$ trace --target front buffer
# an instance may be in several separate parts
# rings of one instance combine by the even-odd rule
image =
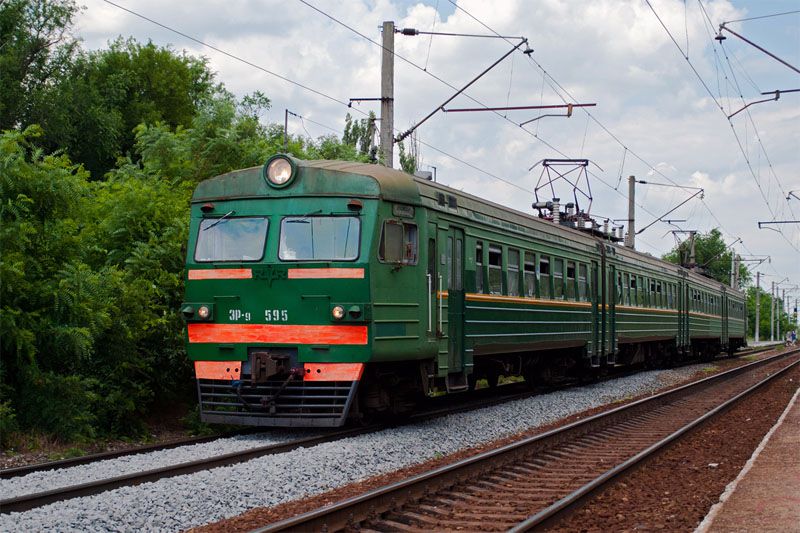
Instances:
[[[224,346],[231,341],[247,344],[247,360],[211,361],[194,361],[201,416],[203,422],[269,427],[334,427],[343,425],[347,418],[364,371],[364,363],[298,362],[298,348],[286,346],[295,343],[317,343],[360,346],[367,344],[367,326],[353,325],[188,324],[188,338],[190,345],[213,344]]]

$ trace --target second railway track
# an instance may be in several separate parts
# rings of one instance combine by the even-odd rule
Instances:
[[[622,472],[729,406],[740,398],[800,363],[799,349],[747,365],[618,408],[534,437],[527,438],[432,471],[257,530],[261,533],[277,531],[336,531],[340,530],[383,531],[455,530],[522,531],[543,527]]]

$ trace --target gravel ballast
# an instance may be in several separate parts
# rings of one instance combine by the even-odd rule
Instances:
[[[548,424],[570,415],[607,404],[656,391],[683,381],[710,365],[693,365],[677,369],[645,372],[588,386],[561,391],[382,431],[256,459],[246,463],[114,490],[90,497],[59,502],[23,513],[0,515],[0,530],[111,531],[147,530],[177,531],[234,516],[254,507],[272,506],[291,500],[313,495],[376,475],[396,470]],[[276,442],[293,438],[276,430],[272,435]],[[89,474],[75,472],[72,483],[89,481],[78,476]],[[9,497],[5,481],[2,487],[3,497]],[[183,448],[155,453],[179,453]],[[219,453],[234,451],[229,446]],[[235,437],[234,443],[247,438]]]
[[[0,480],[0,498],[6,499],[70,486],[175,465],[186,462],[209,458],[228,453],[287,442],[300,438],[316,436],[320,431],[294,431],[283,433],[262,433],[222,438],[209,442],[183,446],[176,448],[136,454],[55,470],[33,472],[28,475]]]

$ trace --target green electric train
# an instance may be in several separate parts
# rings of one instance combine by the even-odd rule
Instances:
[[[422,178],[381,166],[339,161],[304,161],[278,154],[259,167],[229,173],[200,182],[193,195],[182,314],[185,319],[188,357],[194,362],[202,421],[262,426],[340,426],[350,417],[407,412],[425,395],[468,391],[481,378],[493,386],[501,376],[520,375],[531,383],[548,382],[565,375],[601,373],[613,367],[637,364],[656,366],[732,352],[745,344],[745,295],[705,276],[618,245],[603,231],[587,231],[554,209],[554,220],[516,211]]]

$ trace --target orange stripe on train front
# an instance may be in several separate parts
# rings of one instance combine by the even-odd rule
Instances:
[[[367,326],[345,325],[287,325],[265,324],[212,324],[194,323],[188,325],[189,343],[263,343],[286,344],[318,344],[341,345],[367,345]]]
[[[364,268],[290,268],[288,271],[288,279],[364,279]]]
[[[304,363],[304,381],[356,381],[360,380],[363,372],[364,363]]]
[[[194,365],[195,367],[196,379],[236,380],[241,378],[241,361],[195,361]]]
[[[230,279],[252,279],[252,269],[194,269],[188,271],[188,280]]]

